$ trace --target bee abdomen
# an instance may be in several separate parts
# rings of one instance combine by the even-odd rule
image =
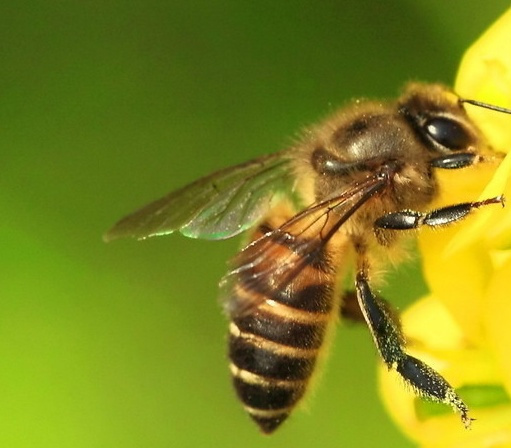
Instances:
[[[271,433],[289,416],[296,404],[303,395],[306,388],[306,381],[302,380],[295,381],[287,380],[278,380],[254,374],[248,371],[239,369],[233,362],[230,367],[234,385],[238,395],[242,401],[245,409],[251,417],[265,433]]]
[[[229,342],[230,369],[236,391],[246,410],[264,433],[272,433],[287,418],[304,395],[312,377],[318,356],[324,344],[325,335],[333,316],[337,315],[334,297],[335,271],[332,267],[332,257],[326,247],[320,247],[300,232],[286,231],[271,232],[279,227],[279,223],[264,222],[254,234],[254,241],[264,236],[262,253],[252,247],[241,253],[238,263],[237,281],[232,288],[229,304],[231,315]],[[287,280],[283,272],[293,273]]]
[[[235,317],[230,325],[229,346],[230,368],[235,388],[247,412],[265,433],[271,433],[287,418],[306,391],[315,366],[317,357],[322,344],[328,318],[328,314],[305,312],[282,304],[267,302],[255,312],[247,316]]]

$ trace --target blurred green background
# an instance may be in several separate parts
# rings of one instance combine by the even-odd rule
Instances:
[[[105,245],[100,236],[115,220],[144,203],[213,170],[282,148],[303,125],[313,122],[353,96],[392,97],[407,79],[452,82],[460,57],[467,46],[508,6],[508,2],[406,0],[385,2],[314,0],[285,1],[215,0],[186,2],[93,0],[89,1],[21,1],[0,3],[0,127],[2,146],[0,172],[1,239],[0,278],[0,447],[271,447],[412,446],[390,422],[378,399],[375,381],[375,350],[365,328],[341,326],[322,380],[305,412],[299,411],[271,439],[260,435],[237,402],[230,385],[224,347],[226,323],[216,299],[216,285],[239,242],[210,243],[176,236],[143,242],[121,241]],[[414,264],[391,276],[384,294],[401,307],[425,290]]]

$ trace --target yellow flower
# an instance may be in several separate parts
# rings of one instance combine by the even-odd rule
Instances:
[[[425,402],[405,389],[395,374],[382,367],[379,376],[382,396],[391,416],[405,433],[423,447],[511,447],[511,204],[503,209],[497,206],[485,207],[463,222],[441,230],[425,229],[420,233],[419,246],[430,294],[410,307],[402,315],[403,329],[408,341],[408,351],[440,372],[455,388],[470,409],[470,416],[475,419],[470,430],[465,429],[449,406]],[[455,87],[460,96],[506,107],[511,107],[511,9],[468,50],[462,61]],[[504,195],[511,201],[511,154],[496,169],[497,163],[485,163],[466,169],[439,173],[443,194],[438,200],[442,205]],[[483,131],[494,148],[506,153],[511,147],[511,116],[466,104],[467,112]]]

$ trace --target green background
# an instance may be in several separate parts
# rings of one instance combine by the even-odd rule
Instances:
[[[215,169],[276,150],[288,144],[296,131],[354,96],[393,97],[404,82],[413,79],[451,83],[463,50],[509,5],[507,1],[336,1],[211,0],[186,2],[97,0],[93,1],[1,2],[0,7],[0,244],[0,447],[271,447],[412,446],[391,423],[378,400],[375,381],[376,352],[364,327],[340,327],[328,366],[305,412],[299,410],[273,437],[262,437],[246,416],[231,390],[224,349],[226,323],[216,299],[216,284],[240,242],[210,243],[176,236],[143,242],[123,241],[105,245],[100,236],[115,220],[138,206]],[[425,290],[413,265],[391,275],[384,294],[401,307]]]

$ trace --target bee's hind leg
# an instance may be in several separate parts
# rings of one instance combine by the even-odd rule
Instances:
[[[342,320],[347,320],[353,323],[357,324],[366,322],[364,315],[360,307],[357,295],[357,291],[353,290],[348,290],[343,292],[341,299],[340,310],[340,316]],[[388,314],[392,316],[394,322],[400,329],[400,322],[395,311],[385,299],[376,293],[377,299]]]
[[[468,408],[449,383],[436,371],[420,360],[406,353],[405,348],[405,340],[400,328],[398,319],[394,316],[386,302],[373,293],[369,285],[366,272],[362,267],[356,277],[356,295],[360,310],[369,328],[378,351],[388,369],[395,369],[406,383],[421,397],[450,405],[461,415],[462,422],[468,428],[472,419],[468,416]]]

